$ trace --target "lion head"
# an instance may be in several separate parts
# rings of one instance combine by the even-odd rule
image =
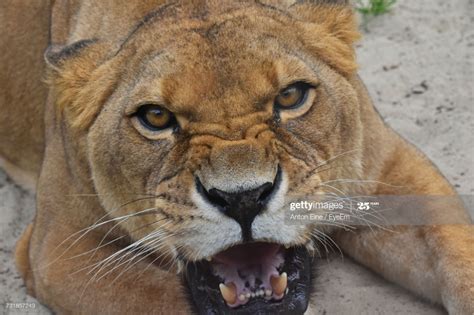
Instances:
[[[309,222],[301,225],[288,224],[285,219],[290,201],[337,189],[324,183],[335,178],[353,177],[361,168],[361,157],[355,153],[338,168],[337,157],[360,146],[362,140],[359,100],[352,82],[356,68],[353,43],[358,37],[351,8],[343,3],[277,3],[213,2],[198,6],[179,4],[164,5],[148,15],[120,43],[101,38],[83,40],[60,49],[52,48],[47,54],[58,117],[66,124],[69,145],[75,149],[75,159],[92,183],[105,213],[111,218],[116,218],[132,244],[146,248],[158,262],[174,260],[173,268],[184,263],[185,279],[197,310],[267,310],[270,314],[283,310],[304,311],[308,305],[311,283],[311,262],[315,225]],[[130,201],[132,196],[141,196],[139,205]],[[330,227],[320,226],[320,232]]]

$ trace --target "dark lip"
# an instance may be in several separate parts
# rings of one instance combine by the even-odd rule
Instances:
[[[313,277],[312,258],[304,246],[298,246],[287,249],[285,262],[282,268],[288,275],[288,292],[282,300],[278,301],[269,301],[257,298],[250,301],[246,304],[238,307],[234,309],[229,307],[223,300],[219,291],[219,287],[220,279],[213,275],[210,269],[210,265],[207,261],[187,262],[186,272],[184,274],[183,281],[188,291],[188,295],[195,313],[200,315],[223,314],[235,315],[252,314],[270,315],[277,314],[304,314],[308,306],[311,290]]]

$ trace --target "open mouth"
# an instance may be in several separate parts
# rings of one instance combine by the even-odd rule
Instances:
[[[312,276],[311,267],[311,258],[307,250],[303,247],[294,247],[286,248],[277,243],[255,242],[244,244],[236,245],[214,255],[210,260],[188,263],[185,279],[196,310],[200,314],[303,314],[307,309],[310,293]]]

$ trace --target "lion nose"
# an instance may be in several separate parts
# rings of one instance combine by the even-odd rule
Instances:
[[[276,176],[274,182],[268,182],[254,189],[234,192],[227,192],[214,188],[206,190],[198,178],[196,179],[198,192],[203,195],[211,203],[219,209],[222,213],[236,221],[240,225],[242,232],[242,237],[244,241],[248,241],[252,240],[251,230],[251,226],[256,216],[264,211],[274,192],[277,188],[281,180],[281,172],[279,167]]]

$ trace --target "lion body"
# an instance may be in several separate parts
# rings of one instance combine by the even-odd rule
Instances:
[[[9,47],[9,53],[0,55],[1,76],[0,81],[0,154],[7,172],[25,184],[37,182],[37,216],[18,243],[16,255],[17,264],[30,292],[54,310],[63,313],[77,313],[77,297],[71,293],[81,292],[82,312],[87,313],[100,309],[107,313],[150,313],[153,309],[165,313],[189,313],[189,307],[174,265],[170,269],[147,268],[148,262],[140,262],[127,272],[112,290],[103,282],[92,283],[82,293],[83,283],[72,275],[85,265],[78,259],[69,259],[48,269],[55,250],[69,235],[92,225],[109,210],[127,202],[129,192],[140,193],[144,188],[115,175],[117,163],[123,163],[125,173],[144,156],[152,154],[150,147],[137,153],[130,149],[119,154],[130,156],[129,160],[107,158],[107,151],[121,143],[109,133],[110,145],[102,141],[108,121],[94,104],[100,104],[118,88],[117,77],[147,76],[137,60],[128,64],[131,70],[118,75],[121,64],[113,61],[89,75],[106,51],[119,51],[117,55],[125,60],[154,51],[153,41],[160,42],[176,36],[172,26],[176,21],[166,22],[154,38],[147,37],[150,20],[160,18],[162,1],[107,1],[61,1],[36,3],[12,1],[2,3],[0,23],[4,32],[0,37],[1,47]],[[345,137],[343,141],[330,134],[321,135],[326,141],[318,143],[329,157],[357,146],[363,154],[357,153],[358,162],[335,175],[340,178],[369,178],[392,186],[374,184],[351,187],[349,193],[369,195],[455,195],[455,191],[425,156],[386,126],[375,110],[364,86],[356,74],[351,46],[357,35],[347,9],[320,4],[314,11],[302,7],[300,15],[315,13],[309,26],[320,25],[311,31],[325,36],[323,29],[337,28],[338,38],[327,36],[329,45],[323,47],[313,44],[311,48],[320,60],[316,66],[336,96],[357,104],[335,128]],[[452,220],[467,223],[459,226],[398,227],[396,236],[387,232],[362,229],[358,235],[336,231],[334,235],[344,250],[358,261],[391,280],[430,300],[442,304],[452,313],[466,313],[474,311],[472,296],[474,274],[473,231],[468,214],[461,208],[444,213],[426,211],[426,216],[436,222],[448,214]],[[248,104],[248,95],[243,95],[251,86],[232,88],[229,81],[250,82],[252,86],[263,86],[266,81],[253,71],[260,66],[248,60],[231,61],[225,57],[245,46],[244,37],[228,33],[228,38],[216,44],[228,68],[225,76],[217,75],[211,60],[202,59],[201,53],[208,48],[192,35],[176,40],[185,46],[181,63],[195,70],[178,69],[180,80],[191,82],[184,91],[168,96],[178,104],[176,111],[186,113],[188,104],[196,104],[195,95],[203,95],[228,82],[228,99],[211,100],[192,115],[206,123],[193,131],[197,133],[204,129],[221,137],[232,137],[223,129],[216,132],[211,128],[222,119],[228,119],[227,129],[246,129],[254,118],[245,114],[249,109],[244,105],[224,111],[217,110],[218,103]],[[236,20],[242,12],[249,18],[249,25],[235,24],[234,28],[252,28],[265,9],[272,15],[275,8],[235,8],[232,2],[198,2],[179,8],[174,14],[184,17],[179,27],[198,33],[213,23],[227,23],[219,17],[230,13]],[[88,56],[72,50],[73,65],[62,55],[48,60],[52,69],[61,73],[60,78],[52,76],[45,85],[45,66],[42,53],[48,45],[65,46],[80,40],[106,39],[106,46],[92,44]],[[134,240],[138,222],[111,230],[100,226],[67,253],[73,258],[98,245],[103,236],[120,237],[124,231]],[[226,166],[217,158],[212,167],[221,169],[222,176],[204,177],[214,185],[226,185]],[[300,173],[305,166],[292,163],[287,169],[291,184],[304,180]],[[96,251],[97,258],[105,258],[128,243],[124,240],[115,247]],[[219,148],[221,157],[229,143],[216,144],[219,140],[203,137],[198,140]],[[278,36],[292,36],[277,26],[262,31]],[[185,194],[179,192],[177,182],[170,181],[165,189],[176,189],[176,198],[187,199]],[[246,150],[260,160],[257,138]],[[165,90],[175,88],[177,81],[155,83]],[[145,170],[127,174],[126,178],[142,178],[148,174]],[[175,151],[177,158],[165,164],[164,169],[174,169],[181,153]],[[304,134],[318,134],[316,125],[306,124]],[[100,199],[74,197],[81,195],[104,195]],[[300,21],[286,21],[292,27],[303,27]],[[255,58],[259,59],[264,46],[255,48]],[[76,89],[77,85],[88,80],[95,83]],[[264,172],[263,162],[252,173]],[[174,258],[164,257],[162,262],[165,266]],[[72,78],[81,76],[82,81],[71,84]],[[180,183],[193,182],[183,175]],[[133,283],[136,276],[142,272],[146,275]],[[86,141],[83,136],[85,128],[90,128]],[[134,49],[126,49],[129,37]],[[331,111],[323,112],[331,123]],[[226,14],[226,6],[237,11]],[[217,54],[210,46],[207,55]],[[180,212],[170,212],[170,216],[181,216]],[[114,273],[104,278],[113,281]],[[246,165],[246,161],[236,161],[240,165]],[[156,192],[166,192],[162,186]],[[85,150],[86,142],[93,144]],[[196,156],[204,153],[196,149]],[[265,233],[261,226],[257,233]],[[239,115],[247,118],[237,121]],[[154,88],[144,85],[144,90]],[[64,117],[69,124],[61,122]]]
[[[0,118],[0,160],[0,166],[9,169],[13,179],[32,189],[39,173],[43,154],[44,110],[47,94],[47,87],[41,83],[44,77],[45,67],[42,55],[48,45],[49,35],[49,7],[46,2],[39,3],[20,1],[12,5],[6,1],[1,4],[1,25],[4,32],[0,39],[0,47],[6,47],[0,57],[1,80],[0,85],[0,102],[2,106],[2,114]],[[27,114],[20,119],[19,114],[20,110]],[[29,21],[29,23],[18,23],[18,21]]]

